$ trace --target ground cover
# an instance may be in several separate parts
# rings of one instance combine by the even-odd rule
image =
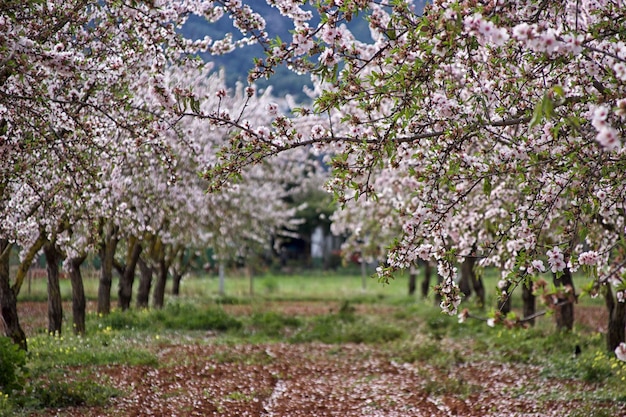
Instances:
[[[280,287],[254,297],[218,297],[214,293],[170,299],[163,311],[115,311],[108,317],[97,317],[93,303],[89,303],[88,334],[83,339],[67,334],[57,338],[45,334],[46,305],[40,301],[21,301],[20,315],[30,339],[23,390],[12,393],[0,415],[37,416],[384,416],[607,416],[626,415],[626,367],[604,351],[601,329],[606,319],[602,306],[593,303],[577,306],[577,323],[574,333],[554,333],[550,317],[542,317],[533,330],[491,328],[478,320],[459,325],[455,317],[443,316],[432,302],[395,293],[387,295],[375,286],[364,293],[357,288],[350,297],[326,286],[323,293],[312,291],[300,297],[281,293]],[[342,286],[341,276],[328,280]]]

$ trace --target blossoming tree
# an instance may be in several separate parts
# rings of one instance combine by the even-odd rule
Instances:
[[[102,215],[102,235],[113,240],[116,230],[110,219],[125,209],[106,193],[111,190],[102,180],[110,172],[100,168],[123,160],[125,152],[142,149],[160,156],[161,164],[168,165],[167,151],[162,135],[180,115],[185,105],[197,106],[187,101],[186,86],[171,88],[166,83],[165,70],[171,66],[186,65],[192,55],[200,51],[227,52],[246,39],[235,43],[227,35],[223,40],[203,39],[195,41],[181,38],[175,31],[193,13],[212,21],[224,17],[224,9],[202,0],[165,2],[105,1],[97,3],[75,0],[51,2],[4,2],[0,7],[0,190],[0,303],[8,334],[25,349],[26,341],[17,316],[16,298],[31,262],[41,248],[48,244],[49,260],[61,243],[73,242],[72,259],[80,260],[83,248],[92,247],[99,229],[89,216]],[[9,269],[10,254],[17,246],[21,249],[20,264],[13,277]],[[136,99],[136,92],[147,88],[158,107],[151,107]],[[80,238],[79,231],[88,235]]]
[[[355,0],[339,0],[311,4],[320,24],[313,24],[312,12],[303,10],[296,1],[271,2],[295,23],[292,40],[264,40],[262,29],[255,37],[266,45],[267,57],[258,63],[250,78],[270,76],[274,65],[284,62],[298,71],[312,72],[325,83],[313,109],[303,109],[300,116],[326,115],[326,124],[298,133],[276,127],[270,139],[242,130],[223,151],[223,162],[209,172],[217,183],[246,165],[288,149],[315,144],[342,148],[342,154],[333,161],[335,176],[330,185],[342,199],[373,194],[370,172],[379,164],[394,166],[407,146],[415,163],[408,170],[417,205],[401,213],[403,231],[387,256],[390,268],[380,268],[380,279],[387,279],[395,268],[405,268],[422,254],[437,261],[442,281],[443,310],[455,314],[460,301],[454,264],[459,256],[475,255],[482,265],[500,266],[511,290],[534,281],[548,269],[555,274],[554,286],[544,286],[554,308],[576,299],[567,277],[580,267],[588,272],[593,283],[583,291],[604,296],[611,314],[607,344],[611,350],[624,340],[624,209],[625,195],[623,122],[626,117],[626,84],[625,3],[616,1],[547,2],[543,1],[434,1],[420,14],[409,2],[399,1],[391,5]],[[366,9],[373,41],[356,40],[343,23],[363,16]],[[230,9],[235,16],[242,14],[235,8]]]

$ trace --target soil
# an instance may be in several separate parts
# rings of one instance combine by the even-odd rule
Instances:
[[[228,416],[387,416],[462,416],[466,417],[507,416],[568,416],[574,411],[609,409],[616,415],[626,415],[626,404],[615,410],[615,405],[596,403],[590,405],[565,399],[571,391],[595,389],[578,382],[542,378],[540,370],[532,366],[491,361],[453,363],[443,369],[423,364],[396,363],[375,346],[359,344],[331,345],[316,343],[297,344],[279,343],[255,344],[219,344],[213,334],[207,333],[205,337],[196,340],[191,344],[162,344],[153,346],[161,366],[106,366],[95,368],[93,377],[117,388],[122,394],[111,399],[106,407],[82,407],[48,411],[38,416]],[[23,325],[29,334],[45,326],[46,304],[22,303],[20,307]],[[295,314],[317,314],[328,312],[328,305],[317,303],[276,303],[272,308]],[[602,309],[591,309],[578,315],[579,320],[587,321],[590,328],[601,322]],[[247,314],[246,306],[228,306],[232,314]]]

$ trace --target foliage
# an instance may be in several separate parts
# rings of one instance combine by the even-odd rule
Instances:
[[[98,318],[98,325],[102,328],[107,328],[117,330],[161,330],[166,329],[189,330],[212,330],[221,331],[236,330],[242,327],[241,322],[225,313],[223,309],[214,307],[201,307],[196,303],[176,302],[167,304],[162,310],[150,310],[114,311],[109,315]]]
[[[294,3],[280,11],[295,22],[292,42],[259,37],[267,52],[249,78],[271,77],[273,67],[286,62],[298,71],[311,73],[317,81],[315,106],[301,109],[288,123],[304,127],[289,132],[279,128],[287,114],[277,114],[273,140],[261,140],[251,131],[241,130],[235,135],[240,147],[223,147],[221,163],[210,168],[206,178],[224,178],[256,159],[290,149],[312,146],[329,161],[333,176],[326,186],[349,212],[337,216],[337,230],[349,231],[372,258],[383,258],[389,267],[378,270],[381,280],[388,282],[396,269],[406,269],[419,259],[436,261],[444,283],[439,286],[445,310],[454,315],[461,299],[456,283],[456,262],[467,256],[478,256],[481,265],[501,267],[503,282],[514,288],[547,272],[562,274],[566,268],[587,270],[592,282],[589,292],[596,295],[600,286],[612,284],[623,302],[624,232],[623,120],[626,115],[625,80],[624,5],[620,3],[552,3],[527,1],[486,4],[467,1],[434,1],[425,7],[423,14],[408,1],[396,1],[391,7],[382,2],[345,1],[319,5],[311,12]],[[358,40],[344,24],[366,14],[373,41]],[[563,296],[555,290],[545,298]]]
[[[290,339],[294,343],[302,343],[316,341],[333,344],[352,343],[366,343],[371,344],[384,343],[396,340],[401,339],[406,335],[405,331],[394,325],[372,318],[365,318],[355,314],[348,304],[344,303],[337,313],[319,316],[312,320],[296,332]]]
[[[34,374],[46,374],[50,368],[50,364],[61,366],[94,366],[106,364],[124,364],[137,366],[142,365],[156,365],[158,361],[155,355],[148,349],[142,345],[143,342],[116,332],[110,327],[106,326],[101,328],[89,337],[69,336],[57,336],[41,335],[29,339],[29,357],[28,366]]]
[[[111,387],[106,382],[93,380],[89,374],[85,374],[70,382],[66,381],[63,374],[49,375],[45,381],[39,381],[29,387],[24,398],[18,398],[17,401],[24,400],[23,407],[32,409],[61,408],[85,406],[89,407],[105,405],[111,397],[117,396],[121,393]]]
[[[11,393],[12,391],[21,389],[24,383],[26,358],[25,352],[19,349],[17,345],[12,342],[9,337],[0,336],[0,401],[5,401],[2,397]]]

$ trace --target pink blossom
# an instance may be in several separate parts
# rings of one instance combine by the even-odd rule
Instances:
[[[293,39],[293,43],[296,47],[293,53],[297,56],[306,54],[313,48],[314,44],[313,40],[305,34],[297,33]]]
[[[314,125],[311,129],[311,138],[316,139],[322,138],[325,133],[325,129],[322,125],[316,124],[318,125]]]
[[[276,116],[278,113],[278,106],[276,103],[272,102],[266,105],[266,109],[271,116]]]
[[[322,31],[321,39],[328,44],[332,44],[336,41],[341,37],[341,33],[339,31],[336,27],[332,27],[328,26]]]
[[[615,350],[615,354],[618,359],[622,361],[626,361],[626,343],[622,342],[621,342]]]
[[[614,65],[613,69],[617,78],[622,81],[626,81],[626,65],[622,62],[618,62],[618,63]]]
[[[540,272],[545,272],[546,270],[545,266],[542,260],[533,260],[531,263],[532,268]]]
[[[517,40],[524,41],[531,39],[534,35],[535,27],[530,25],[524,22],[517,25],[513,28],[513,35]]]
[[[579,264],[584,265],[594,265],[598,264],[599,260],[599,254],[595,251],[588,251],[580,254],[578,260]]]
[[[606,127],[599,130],[599,132],[596,137],[596,141],[606,150],[618,150],[621,146],[621,142],[618,135],[618,131],[611,127]]]
[[[621,118],[625,118],[626,116],[626,98],[622,98],[616,102],[617,107],[615,109],[615,114],[621,117]]]
[[[564,255],[559,247],[555,246],[552,250],[547,251],[548,260],[548,264],[549,264],[553,273],[564,270],[567,265],[564,260]]]
[[[337,61],[334,55],[334,53],[332,49],[326,49],[320,54],[319,61],[325,65],[330,66],[331,66],[337,63]]]

